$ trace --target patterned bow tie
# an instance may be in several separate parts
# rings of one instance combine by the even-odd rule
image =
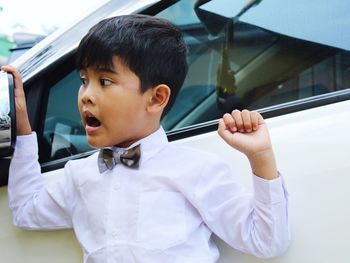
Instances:
[[[99,172],[102,173],[107,170],[112,170],[117,163],[121,163],[126,166],[132,168],[136,168],[139,166],[139,162],[141,155],[140,149],[140,145],[139,145],[127,150],[120,154],[115,153],[112,149],[101,149],[98,156],[98,164]]]

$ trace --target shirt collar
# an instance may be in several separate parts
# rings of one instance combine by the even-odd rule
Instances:
[[[129,149],[132,148],[137,145],[140,145],[141,155],[140,164],[142,165],[144,162],[152,157],[161,150],[168,144],[168,140],[165,132],[162,126],[160,126],[160,128],[154,132],[147,136],[135,142],[131,145],[130,146],[125,148],[113,147],[113,150],[117,152],[118,153]]]

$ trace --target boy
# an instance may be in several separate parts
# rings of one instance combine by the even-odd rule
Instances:
[[[210,238],[212,231],[236,249],[262,257],[275,256],[283,252],[288,244],[287,198],[281,178],[278,174],[268,132],[260,113],[237,110],[223,116],[219,123],[218,133],[226,142],[246,155],[250,162],[253,173],[254,195],[247,194],[241,186],[233,181],[229,168],[216,157],[190,149],[168,143],[164,130],[160,127],[160,119],[173,103],[187,73],[186,48],[179,30],[167,21],[142,15],[132,15],[105,19],[94,26],[82,40],[77,51],[77,65],[82,81],[78,96],[78,105],[89,145],[102,149],[88,158],[69,162],[65,167],[65,176],[57,183],[45,186],[40,176],[40,167],[37,161],[36,135],[32,132],[28,119],[23,89],[19,73],[11,67],[2,67],[5,71],[13,73],[15,80],[18,140],[11,164],[8,189],[14,224],[25,229],[46,229],[73,228],[82,247],[84,255],[84,262],[201,262],[215,262],[219,256],[217,248]]]

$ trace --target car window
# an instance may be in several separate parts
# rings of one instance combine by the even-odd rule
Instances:
[[[189,72],[172,110],[162,119],[162,124],[167,132],[213,120],[234,109],[260,109],[330,93],[350,87],[350,53],[343,44],[331,45],[337,40],[327,41],[311,37],[305,38],[304,33],[296,34],[294,30],[290,36],[290,27],[272,27],[272,21],[277,24],[279,20],[269,20],[269,24],[262,24],[257,20],[252,19],[250,12],[257,11],[259,6],[244,6],[248,1],[237,1],[234,7],[228,12],[223,0],[213,0],[201,6],[196,6],[196,0],[187,0],[178,2],[157,14],[157,16],[170,20],[182,30],[184,38],[188,46],[188,54]],[[73,71],[50,88],[41,149],[42,161],[54,160],[92,150],[87,144],[77,107],[77,92],[80,85],[78,73]],[[342,9],[334,5],[328,5],[334,17],[343,13]],[[318,9],[318,5],[313,7],[313,16],[319,16],[318,12],[325,12],[324,8]],[[349,28],[350,23],[348,19],[337,25]],[[297,30],[308,30],[306,23]],[[292,7],[283,12],[295,12]],[[320,32],[324,38],[328,35]],[[289,19],[294,14],[289,14]],[[237,16],[241,11],[241,16]]]
[[[350,88],[350,51],[343,48],[350,47],[350,41],[345,45],[346,39],[342,36],[335,38],[338,32],[326,32],[337,29],[340,33],[350,28],[350,22],[344,12],[344,0],[340,6],[335,4],[330,6],[314,5],[306,1],[299,1],[298,7],[283,8],[282,15],[266,15],[273,4],[282,5],[279,1],[262,1],[260,5],[246,9],[245,4],[252,1],[238,1],[214,0],[194,9],[196,1],[181,1],[158,14],[158,16],[168,19],[180,27],[189,48],[188,60],[189,64],[189,72],[175,105],[163,121],[163,126],[168,130],[181,128],[219,118],[224,113],[236,109],[258,109]],[[300,15],[308,15],[314,17],[309,23],[291,22],[293,17],[300,19]],[[314,33],[318,22],[320,28]],[[320,19],[321,15],[330,19]],[[236,17],[241,11],[241,17]],[[308,31],[311,35],[306,37]],[[350,8],[350,3],[346,5]]]
[[[77,98],[78,90],[81,84],[78,72],[74,70],[63,78],[50,89],[44,125],[43,137],[41,141],[41,161],[44,162],[58,159],[92,150],[92,149],[87,143],[84,126],[83,127],[77,105]]]

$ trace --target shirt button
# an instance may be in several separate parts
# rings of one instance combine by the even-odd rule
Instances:
[[[112,236],[115,237],[117,236],[117,230],[113,230],[111,233]]]

